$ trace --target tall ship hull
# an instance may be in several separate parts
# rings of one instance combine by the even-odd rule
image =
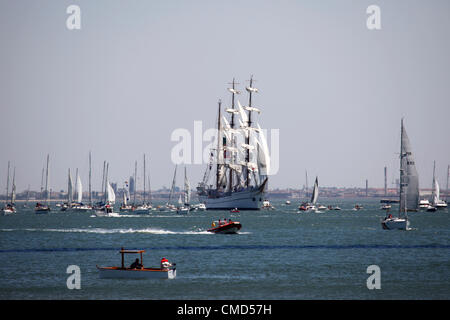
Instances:
[[[262,207],[262,203],[264,199],[265,189],[266,180],[259,188],[243,189],[245,190],[221,194],[221,195],[216,197],[212,196],[203,195],[199,195],[200,202],[204,203],[207,210],[230,210],[236,208],[240,210],[258,210]]]

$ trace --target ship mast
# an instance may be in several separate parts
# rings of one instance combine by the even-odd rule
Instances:
[[[235,115],[233,111],[235,110],[235,94],[239,93],[240,92],[236,91],[235,86],[237,83],[235,82],[235,78],[233,78],[232,85],[232,90],[228,90],[232,93],[232,101],[231,110],[232,108],[231,117],[230,127],[233,131],[235,124]],[[230,166],[229,173],[229,192],[231,192],[233,187],[233,171],[232,166]],[[232,132],[231,131],[230,138],[231,142],[230,140],[231,147],[234,147],[234,137]],[[230,163],[234,165],[234,156],[232,152],[230,154]]]
[[[220,156],[220,151],[221,153],[220,147],[221,131],[221,101],[219,98],[218,107],[218,125],[217,146],[217,161],[216,180],[216,188],[217,192],[219,191],[220,177],[220,167],[221,165],[219,160]]]
[[[251,119],[252,110],[251,112],[252,102],[252,95],[253,91],[257,91],[252,87],[253,83],[253,75],[252,75],[249,81],[249,85],[250,86],[245,89],[249,92],[248,119],[248,124],[247,122],[248,129],[248,133],[246,139],[246,144],[250,146],[250,136],[251,130],[250,130],[252,122]],[[246,187],[248,188],[249,186],[250,174],[249,170],[248,165],[250,161],[250,150],[248,147],[246,157],[246,165],[247,163],[246,172]]]

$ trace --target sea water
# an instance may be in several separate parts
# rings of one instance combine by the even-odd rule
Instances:
[[[17,214],[0,217],[0,299],[252,299],[450,299],[450,219],[448,211],[410,213],[411,231],[383,230],[379,221],[386,215],[377,199],[346,199],[332,198],[320,200],[325,205],[338,205],[343,210],[312,213],[299,213],[297,202],[287,205],[282,201],[272,201],[273,210],[231,212],[227,211],[197,211],[182,215],[171,212],[152,211],[149,215],[122,214],[118,217],[96,217],[89,213],[61,212],[55,207],[47,214],[35,214],[33,208],[25,209],[19,203]],[[100,279],[96,266],[120,266],[121,258],[119,251],[121,247],[128,249],[146,249],[143,260],[145,266],[159,266],[162,256],[176,263],[177,277],[172,280],[159,279],[133,280]],[[238,234],[230,235],[212,234],[206,231],[214,220],[224,218],[241,222],[242,228]],[[79,267],[80,289],[68,289],[67,280],[72,274],[66,271],[72,264]],[[374,264],[381,270],[378,275],[379,289],[369,289],[367,279],[373,275],[367,269]],[[130,265],[137,256],[127,255],[125,263]],[[357,202],[365,208],[358,211],[351,210]],[[398,210],[394,204],[391,212]]]

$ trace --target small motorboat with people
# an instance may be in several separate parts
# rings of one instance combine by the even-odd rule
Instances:
[[[274,208],[271,204],[269,200],[265,199],[263,202],[261,209],[266,210],[273,210]]]
[[[126,250],[122,247],[119,252],[121,255],[121,266],[104,267],[100,266],[96,266],[99,271],[99,277],[105,279],[172,279],[176,278],[176,263],[170,263],[166,258],[162,258],[160,267],[144,267],[143,262],[143,254],[146,250]],[[125,254],[140,254],[140,261],[138,257],[129,267],[125,267]]]
[[[392,206],[389,204],[386,204],[382,205],[380,209],[383,210],[387,210],[391,209]]]
[[[232,221],[231,219],[226,220],[228,219],[220,220],[220,219],[217,221],[213,221],[212,223],[212,227],[206,231],[209,231],[207,232],[226,234],[234,234],[238,232],[242,227],[241,223],[236,221]]]
[[[47,205],[42,204],[38,202],[35,207],[35,212],[36,214],[47,213],[51,210],[49,206]]]
[[[239,213],[240,212],[238,208],[233,208],[235,209],[231,209],[230,212],[233,213]]]
[[[327,210],[327,207],[323,205],[320,205],[316,208],[320,211],[324,211]]]
[[[291,201],[290,200],[286,200],[285,205],[290,205],[291,203]]]
[[[382,228],[386,230],[398,229],[403,230],[408,230],[410,224],[407,217],[393,217],[391,213],[390,215],[389,212],[387,215],[381,223],[382,224]]]
[[[2,214],[5,215],[13,214],[17,212],[15,206],[12,204],[9,203],[5,205],[6,206],[1,209]]]
[[[364,208],[362,207],[364,206],[358,205],[360,204],[355,204],[354,208],[351,210],[355,211],[358,211]]]
[[[318,211],[317,207],[315,205],[304,202],[304,203],[301,204],[298,209],[300,210],[298,211],[309,212],[314,212]]]

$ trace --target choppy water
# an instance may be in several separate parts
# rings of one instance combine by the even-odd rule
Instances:
[[[73,213],[54,210],[48,214],[37,215],[31,210],[18,209],[18,214],[0,217],[0,299],[450,299],[450,220],[448,211],[410,213],[412,231],[383,231],[379,221],[385,214],[377,200],[359,200],[323,199],[324,204],[338,205],[344,210],[319,213],[298,213],[296,203],[286,207],[282,202],[272,202],[277,209],[270,211],[231,213],[224,211],[193,212],[182,216],[175,213],[154,212],[146,216],[126,214],[120,217],[92,217],[90,213]],[[121,280],[99,279],[96,265],[120,265],[119,247],[147,249],[143,262],[147,266],[158,266],[161,258],[165,257],[177,264],[177,278],[173,280]],[[236,235],[218,235],[205,232],[214,219],[229,217],[242,223],[241,233]],[[81,272],[81,290],[69,290],[66,285],[68,265],[79,265]],[[368,265],[378,265],[381,270],[381,290],[369,290],[365,283],[370,275],[366,273]],[[363,204],[365,209],[359,211],[351,210],[356,202]],[[129,256],[127,262],[131,263],[134,257]]]

